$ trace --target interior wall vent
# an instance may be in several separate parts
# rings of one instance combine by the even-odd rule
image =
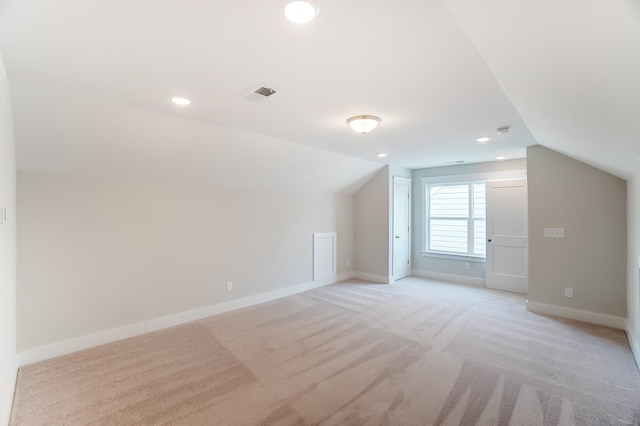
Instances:
[[[270,96],[274,95],[277,91],[272,88],[263,86],[259,86],[245,95],[244,98],[248,100],[256,101],[263,100]]]

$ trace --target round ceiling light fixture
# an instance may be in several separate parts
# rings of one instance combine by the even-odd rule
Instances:
[[[376,154],[378,156],[376,157],[383,158],[387,157],[387,154],[383,152],[380,152]]]
[[[316,17],[318,13],[318,9],[315,5],[310,2],[306,1],[291,1],[285,6],[284,11],[286,18],[292,22],[297,23],[306,23],[312,20]]]
[[[372,131],[377,127],[381,120],[381,118],[376,116],[370,115],[360,115],[358,116],[353,116],[346,120],[347,124],[355,131],[363,134],[368,133]]]
[[[507,156],[501,155],[499,156],[498,157],[497,155],[496,160],[501,161],[507,159]]]
[[[487,142],[492,138],[485,136],[481,137],[476,138],[476,141],[482,143]]]
[[[170,99],[174,104],[184,106],[188,105],[192,102],[188,99],[179,97],[174,97]]]

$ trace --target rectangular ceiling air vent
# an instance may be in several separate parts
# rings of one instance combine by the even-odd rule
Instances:
[[[248,100],[257,101],[265,99],[270,96],[276,93],[276,92],[273,88],[269,88],[264,86],[259,86],[259,87],[246,94],[244,97]]]

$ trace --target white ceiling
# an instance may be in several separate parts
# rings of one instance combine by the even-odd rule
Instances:
[[[19,169],[66,173],[188,178],[214,182],[255,183],[349,191],[386,162],[415,169],[457,162],[493,161],[497,155],[524,157],[526,146],[540,143],[624,177],[640,169],[640,81],[640,8],[638,0],[522,0],[410,0],[402,2],[375,0],[317,0],[321,10],[316,20],[304,25],[290,23],[282,16],[283,0],[136,0],[7,0],[0,2],[0,44],[12,88]],[[346,117],[370,113],[383,117],[379,128],[368,135],[355,134],[345,123]],[[253,103],[242,96],[259,85],[273,87],[278,93],[263,101]],[[190,107],[178,108],[168,100],[175,95],[192,99]],[[482,134],[494,137],[487,145],[474,142]],[[512,126],[508,135],[495,135],[496,127]],[[377,151],[389,153],[385,159],[376,158]]]

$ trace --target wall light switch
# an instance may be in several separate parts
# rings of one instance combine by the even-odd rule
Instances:
[[[226,283],[226,291],[228,292],[233,290],[233,283],[230,281]]]
[[[564,228],[544,228],[544,237],[551,238],[564,238]]]
[[[5,223],[6,221],[6,208],[2,207],[0,207],[0,225]]]

